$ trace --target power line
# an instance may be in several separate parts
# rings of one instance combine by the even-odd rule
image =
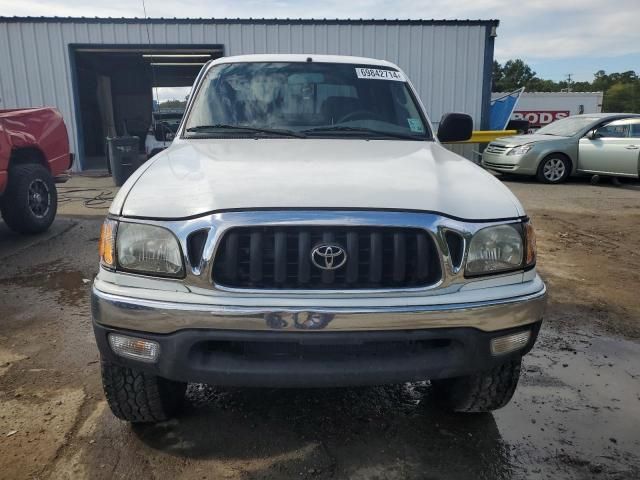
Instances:
[[[156,82],[154,61],[153,50],[150,56],[151,62],[152,86],[152,99],[155,95],[155,100],[157,105],[159,105],[159,96],[156,86],[155,88]],[[150,22],[146,20],[148,20],[145,2],[145,0],[141,0],[145,22],[147,38],[147,41],[150,48],[152,47],[151,38],[149,27]]]

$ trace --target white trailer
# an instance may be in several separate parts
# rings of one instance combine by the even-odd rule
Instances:
[[[520,96],[512,116],[511,120],[529,120],[531,130],[535,130],[556,120],[572,115],[587,113],[600,113],[602,109],[603,92],[524,92]],[[503,97],[509,93],[492,93],[492,99]]]

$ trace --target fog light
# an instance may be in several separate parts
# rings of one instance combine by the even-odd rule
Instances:
[[[160,348],[159,344],[157,342],[115,334],[109,334],[108,337],[109,343],[114,353],[120,356],[146,362],[155,362],[159,354]]]
[[[491,353],[494,355],[500,355],[510,353],[525,347],[528,344],[531,334],[530,330],[497,338],[491,339]]]

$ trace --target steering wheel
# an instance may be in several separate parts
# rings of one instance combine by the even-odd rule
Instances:
[[[376,120],[387,121],[381,114],[371,111],[362,109],[363,110],[358,110],[348,113],[339,119],[336,123],[342,123],[359,119],[373,120],[378,119]]]

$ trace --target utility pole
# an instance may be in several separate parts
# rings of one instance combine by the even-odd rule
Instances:
[[[567,93],[569,93],[571,92],[572,74],[573,73],[568,73],[567,76]]]

